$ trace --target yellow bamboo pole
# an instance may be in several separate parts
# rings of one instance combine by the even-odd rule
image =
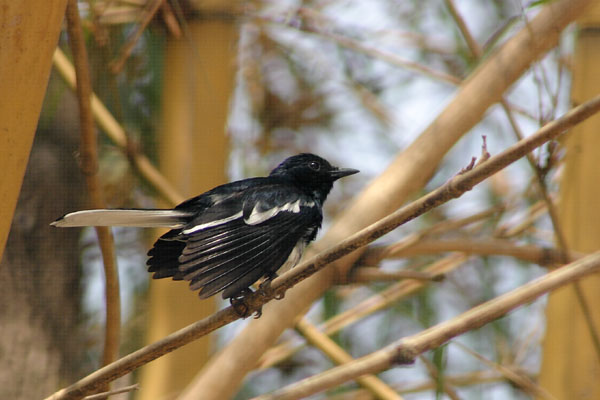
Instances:
[[[572,287],[566,287],[550,294],[546,312],[547,328],[543,346],[543,359],[540,378],[540,384],[558,399],[600,399],[600,361],[594,347],[590,330]],[[559,217],[568,246],[571,251],[591,252],[600,249],[600,184],[600,168],[598,164],[600,153],[600,116],[594,116],[573,130],[564,142],[566,148],[565,167],[561,181],[559,212]],[[579,29],[573,68],[572,101],[578,104],[600,93],[600,1],[593,6],[578,21]],[[600,309],[596,305],[600,303],[600,276],[593,276],[580,283],[583,295],[589,307],[590,316],[597,332],[600,327]]]
[[[165,61],[163,97],[163,121],[159,141],[160,168],[168,180],[187,197],[191,197],[225,182],[228,147],[225,130],[229,106],[229,97],[233,89],[235,66],[235,43],[238,30],[232,21],[214,20],[188,21],[189,38],[169,40]],[[170,333],[214,312],[216,299],[201,300],[183,283],[159,280],[150,285],[148,342],[155,342]],[[175,395],[185,388],[208,358],[210,350],[210,337],[204,337],[183,349],[167,355],[143,368],[139,399],[153,399]]]
[[[49,76],[53,51],[56,46],[66,5],[66,0],[40,0],[22,1],[0,0],[0,191],[0,259],[3,252],[20,190],[36,128]]]

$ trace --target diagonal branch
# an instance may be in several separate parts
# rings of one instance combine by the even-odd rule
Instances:
[[[545,125],[539,131],[472,169],[456,176],[437,189],[373,224],[352,235],[338,244],[320,253],[274,280],[268,290],[260,290],[244,298],[250,312],[257,312],[270,300],[283,294],[288,289],[310,276],[330,263],[373,241],[394,229],[398,226],[419,216],[439,205],[461,195],[493,174],[499,171],[542,144],[557,137],[566,130],[589,117],[600,110],[600,95],[593,99],[571,110],[562,117]],[[159,341],[144,347],[103,368],[98,370],[70,386],[50,396],[47,400],[72,399],[92,392],[102,385],[128,373],[145,364],[225,325],[240,318],[232,307],[228,307],[211,316],[186,327],[170,335]]]
[[[155,16],[159,9],[165,2],[165,0],[153,0],[146,5],[146,9],[144,11],[139,25],[129,39],[123,46],[117,59],[113,60],[110,64],[110,68],[113,73],[116,74],[120,73],[124,66],[128,58],[131,54],[135,46],[138,42],[144,31]]]

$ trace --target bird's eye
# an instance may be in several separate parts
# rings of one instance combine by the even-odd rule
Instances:
[[[309,168],[310,168],[315,171],[319,171],[321,167],[320,163],[319,163],[315,161],[312,161],[308,163]]]

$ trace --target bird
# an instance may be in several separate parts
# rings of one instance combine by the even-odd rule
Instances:
[[[224,184],[183,202],[172,209],[103,209],[79,211],[67,214],[50,224],[57,227],[105,226],[164,227],[171,229],[158,238],[148,253],[147,267],[154,279],[168,278],[187,281],[191,290],[197,290],[201,300],[222,292],[222,298],[232,302],[252,292],[251,286],[263,277],[267,283],[277,277],[277,271],[289,269],[298,263],[305,247],[315,238],[323,220],[323,205],[336,180],[360,172],[355,169],[334,167],[326,160],[314,154],[302,153],[285,159],[265,177],[248,178]]]

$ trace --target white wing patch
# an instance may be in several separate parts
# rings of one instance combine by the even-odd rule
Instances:
[[[184,234],[189,234],[209,228],[221,225],[239,218],[242,216],[242,211],[241,211],[231,216],[218,220],[212,221],[192,227],[181,232]]]
[[[257,202],[251,213],[248,217],[244,219],[244,222],[249,225],[256,225],[262,223],[278,214],[280,212],[285,211],[295,213],[299,213],[301,206],[309,207],[313,207],[315,205],[313,201],[304,202],[299,199],[294,202],[287,203],[281,206],[274,207],[270,209],[262,211],[260,209],[260,202]]]

